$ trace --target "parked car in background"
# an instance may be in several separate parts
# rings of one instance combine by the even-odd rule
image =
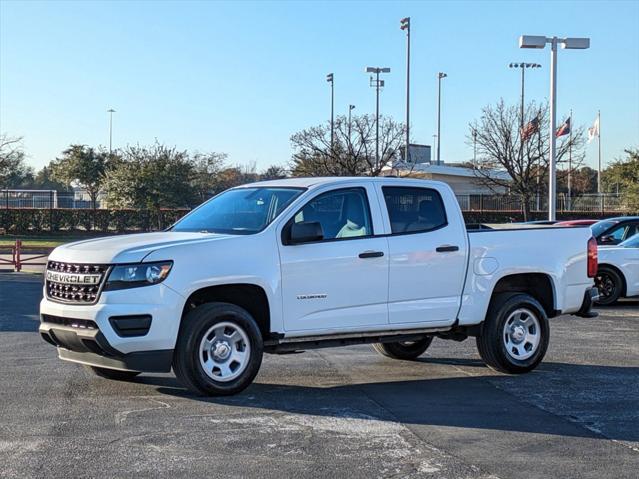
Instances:
[[[598,220],[594,219],[581,219],[579,220],[571,220],[561,221],[554,224],[557,226],[590,226],[598,222]]]
[[[625,217],[619,217],[602,220],[592,225],[591,227],[593,234],[599,245],[616,245],[639,233],[639,216],[629,216]]]
[[[639,233],[616,246],[599,246],[598,251],[598,271],[595,279],[595,283],[599,291],[599,298],[596,302],[603,305],[613,304],[621,297],[639,296]]]

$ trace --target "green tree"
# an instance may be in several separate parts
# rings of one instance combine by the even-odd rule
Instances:
[[[627,157],[616,160],[602,172],[602,178],[603,186],[605,191],[613,192],[618,190],[622,196],[624,205],[628,208],[634,210],[639,210],[639,148],[625,150]]]
[[[223,153],[210,152],[212,153],[197,153],[192,156],[191,161],[193,165],[193,175],[192,184],[199,201],[203,202],[217,192],[216,190],[219,188],[218,177],[225,167],[225,163],[227,159],[228,155]]]
[[[86,145],[80,145],[76,144],[63,151],[62,157],[55,159],[50,165],[53,179],[62,183],[68,186],[78,186],[85,189],[91,200],[92,206],[95,210],[97,197],[103,184],[110,160],[108,152],[100,151]]]
[[[3,133],[0,137],[0,187],[5,188],[14,188],[28,186],[33,179],[33,170],[25,164],[25,156],[22,144],[22,138],[18,137],[10,137]]]
[[[106,174],[105,188],[109,206],[119,208],[146,208],[151,210],[158,211],[162,208],[190,207],[194,203],[196,196],[196,191],[192,183],[195,172],[194,166],[186,151],[182,151],[156,143],[149,147],[136,146],[125,149],[121,154],[121,158]]]
[[[260,180],[271,180],[282,179],[287,177],[287,172],[285,168],[281,166],[277,165],[271,165],[265,170],[259,174]]]

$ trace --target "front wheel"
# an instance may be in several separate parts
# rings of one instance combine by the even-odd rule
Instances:
[[[428,348],[432,342],[433,338],[432,336],[425,336],[421,339],[413,341],[381,343],[372,344],[373,349],[380,354],[389,358],[405,360],[414,360],[423,354]]]
[[[622,284],[622,280],[618,273],[613,269],[603,266],[598,268],[595,278],[595,284],[598,289],[599,297],[596,302],[597,304],[604,305],[611,305],[617,301],[621,294]]]
[[[263,354],[263,343],[260,331],[252,316],[245,310],[235,305],[226,303],[211,303],[196,307],[183,318],[173,360],[173,369],[178,379],[190,390],[200,395],[230,395],[238,393],[249,386],[259,371]]]
[[[516,374],[531,371],[541,362],[546,353],[549,341],[549,323],[545,311],[538,301],[528,294],[518,293],[504,293],[496,296],[491,302],[481,333],[476,339],[478,350],[481,357],[488,366],[497,371]]]

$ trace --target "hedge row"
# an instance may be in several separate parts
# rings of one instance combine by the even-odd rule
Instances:
[[[189,211],[186,209],[153,211],[149,210],[65,209],[0,209],[0,229],[4,229],[9,234],[24,234],[44,232],[71,231],[123,232],[130,231],[149,231],[160,230],[169,226]]]

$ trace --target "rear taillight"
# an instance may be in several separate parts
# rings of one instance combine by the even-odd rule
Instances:
[[[591,237],[588,241],[587,248],[587,273],[588,277],[593,278],[596,276],[598,267],[597,243],[595,238]]]

